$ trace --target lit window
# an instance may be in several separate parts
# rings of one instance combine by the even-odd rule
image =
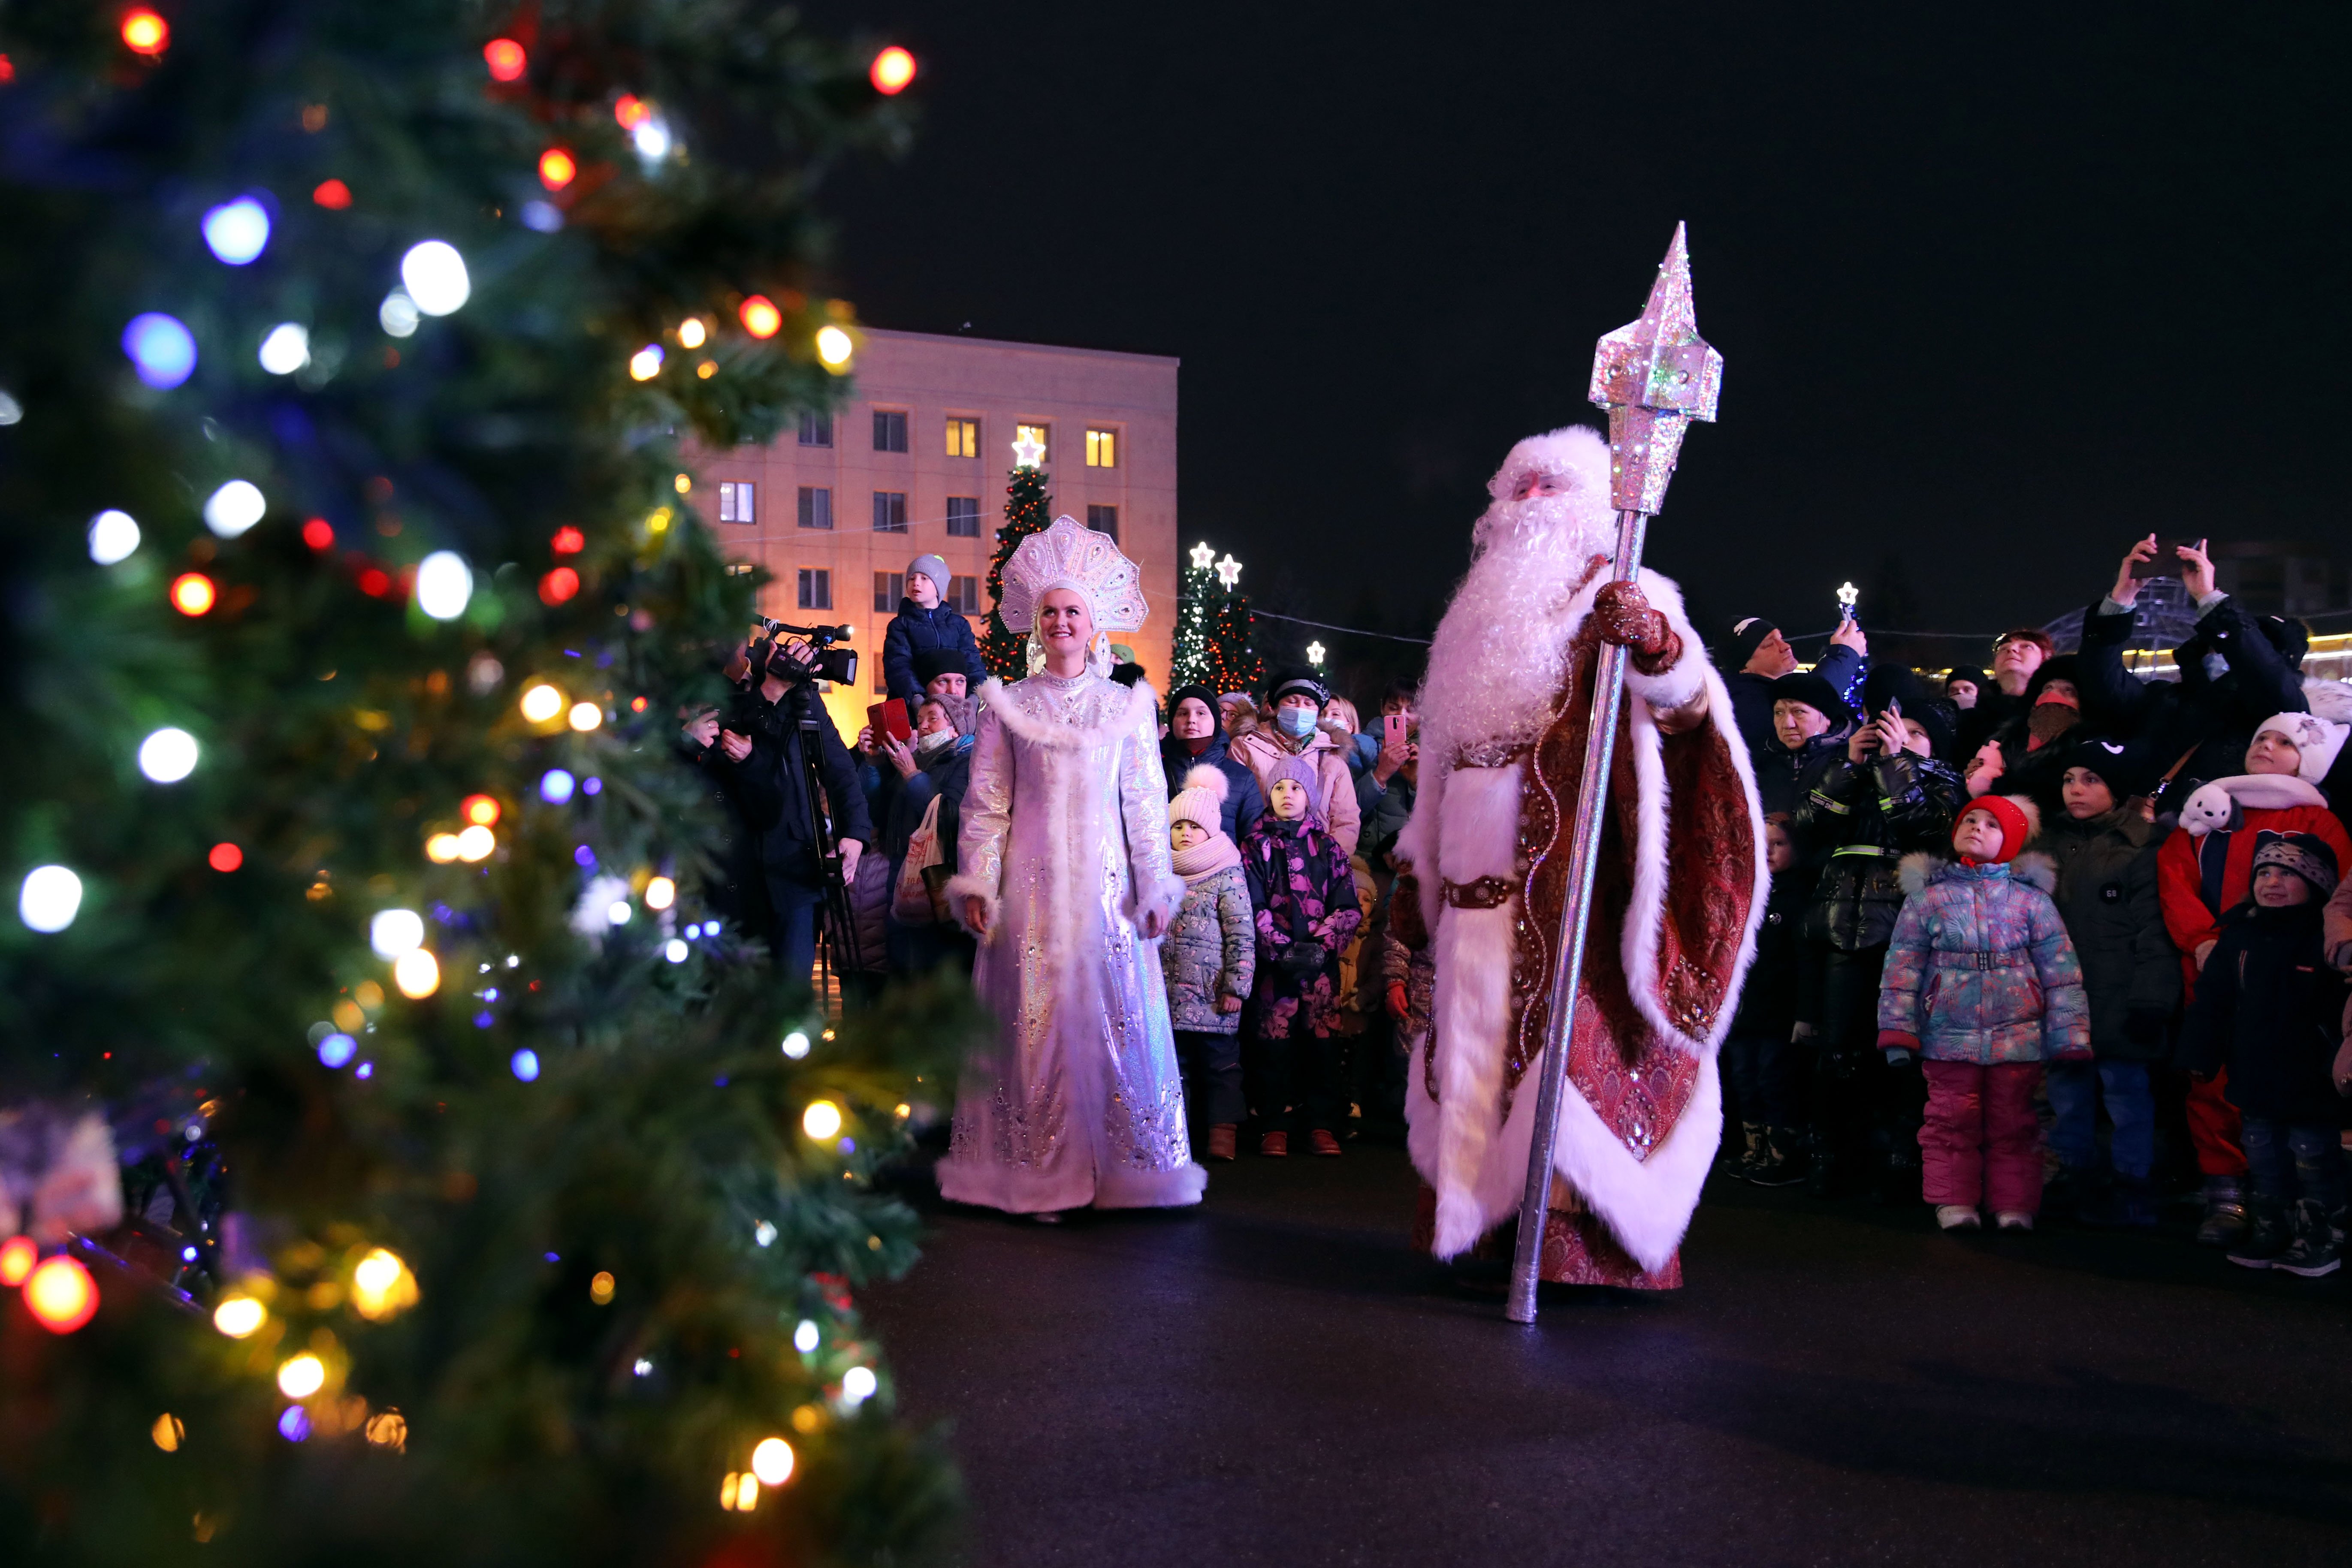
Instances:
[[[1115,541],[1118,539],[1118,517],[1117,506],[1089,505],[1087,508],[1087,526],[1090,529],[1108,535]]]
[[[1086,434],[1087,443],[1087,465],[1090,467],[1110,468],[1117,466],[1117,434],[1111,430],[1088,429]]]
[[[895,613],[900,601],[905,596],[905,579],[903,573],[877,571],[873,574],[874,583],[874,609],[877,613]]]
[[[955,576],[951,578],[947,602],[965,615],[975,615],[979,613],[978,579],[973,576]]]
[[[907,529],[907,495],[901,492],[874,492],[873,497],[873,528],[876,532],[905,533]]]
[[[903,411],[888,411],[877,409],[873,412],[874,451],[904,454],[908,449],[908,414]]]
[[[755,486],[751,482],[722,482],[719,486],[719,521],[751,525],[755,520],[754,496]]]
[[[831,416],[825,414],[803,413],[800,417],[798,443],[801,446],[830,447],[834,444]]]
[[[1016,424],[1015,444],[1033,443],[1038,447],[1037,465],[1043,466],[1050,462],[1050,424]]]
[[[946,455],[950,457],[976,458],[979,455],[980,422],[976,419],[950,417],[946,422]]]
[[[980,502],[978,497],[950,497],[946,499],[948,536],[957,538],[978,538],[980,534]]]
[[[830,573],[827,569],[798,569],[797,607],[803,610],[830,610],[832,606],[830,588]]]
[[[830,530],[834,527],[831,489],[824,487],[801,486],[798,490],[797,523],[800,528]]]

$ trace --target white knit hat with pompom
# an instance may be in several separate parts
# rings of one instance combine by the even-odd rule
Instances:
[[[1169,801],[1169,820],[1171,825],[1178,821],[1192,821],[1212,834],[1222,832],[1222,807],[1229,793],[1229,781],[1221,768],[1210,764],[1197,764],[1187,773],[1181,789]]]

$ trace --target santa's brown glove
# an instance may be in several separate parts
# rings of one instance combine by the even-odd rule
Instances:
[[[1637,582],[1613,580],[1602,586],[1595,599],[1594,611],[1599,634],[1605,642],[1627,647],[1636,668],[1645,674],[1658,674],[1674,666],[1680,655],[1682,644],[1662,613],[1651,607]]]

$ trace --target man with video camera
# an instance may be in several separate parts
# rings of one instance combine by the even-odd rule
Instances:
[[[855,681],[855,652],[824,646],[840,633],[828,627],[808,632],[763,620],[764,633],[730,657],[725,672],[740,691],[724,720],[715,708],[698,715],[682,727],[700,766],[713,772],[744,827],[751,831],[767,904],[766,934],[781,975],[792,985],[808,984],[814,967],[817,923],[834,904],[845,911],[842,892],[855,883],[858,860],[874,833],[854,760],[814,688],[817,678]],[[809,783],[813,765],[821,796],[812,800]]]

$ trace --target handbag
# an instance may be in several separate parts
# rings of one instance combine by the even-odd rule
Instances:
[[[923,817],[908,840],[908,849],[893,889],[890,913],[903,925],[930,925],[940,917],[932,887],[940,878],[925,876],[927,868],[942,868],[943,857],[937,832],[940,797],[935,794],[925,807]]]

